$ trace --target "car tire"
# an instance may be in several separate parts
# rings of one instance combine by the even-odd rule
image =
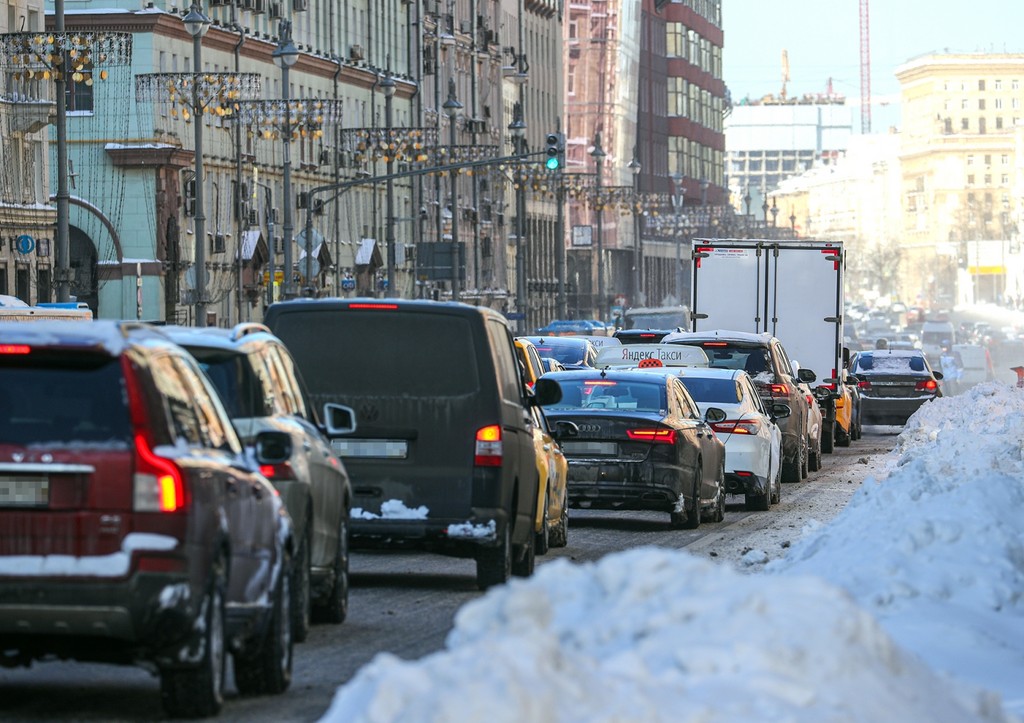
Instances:
[[[816,441],[814,448],[809,450],[808,457],[808,470],[812,472],[820,471],[822,464],[822,459],[821,442],[820,437]]]
[[[220,712],[224,699],[223,695],[226,665],[225,613],[226,565],[220,558],[214,566],[210,585],[201,607],[203,619],[201,647],[203,651],[199,666],[189,669],[161,669],[160,691],[163,708],[171,718],[193,718],[214,716]]]
[[[310,560],[311,541],[308,533],[303,539],[298,552],[293,562],[293,579],[291,585],[292,598],[291,602],[292,620],[292,631],[296,642],[303,642],[307,639],[311,624],[311,583]],[[312,520],[311,514],[307,513],[307,528],[311,530]]]
[[[836,428],[836,445],[845,448],[850,446],[851,442],[851,434],[843,430],[841,426],[837,425]]]
[[[344,622],[347,616],[350,580],[349,579],[348,530],[347,522],[343,520],[338,534],[337,551],[334,559],[333,572],[333,578],[330,589],[326,597],[316,603],[313,609],[313,618],[316,623],[340,624]]]
[[[293,617],[290,607],[292,596],[290,589],[292,574],[290,558],[286,553],[273,597],[270,618],[263,627],[261,636],[247,643],[234,657],[235,682],[240,694],[281,694],[287,689],[291,683],[294,639],[292,632]]]
[[[726,504],[725,499],[726,495],[724,477],[724,467],[720,470],[719,481],[719,489],[713,515],[709,520],[714,523],[720,523],[724,521],[725,517],[725,511]]]
[[[566,547],[568,543],[568,499],[566,494],[563,500],[561,515],[558,522],[550,531],[549,538],[550,546],[556,548]]]
[[[804,461],[804,456],[806,453],[806,441],[804,438],[799,445],[795,458],[791,461],[782,460],[782,481],[786,483],[797,483],[801,481]]]
[[[835,432],[834,425],[834,421],[823,421],[822,425],[821,446],[822,453],[832,453],[834,450],[834,438]]]
[[[774,488],[770,493],[769,505],[774,504],[779,504],[781,500],[781,469],[776,474],[774,482]],[[820,451],[819,453],[819,461],[820,459]]]
[[[810,452],[809,445],[804,435],[801,453],[800,471],[801,473],[801,480],[806,480],[809,476],[809,460]]]
[[[535,533],[534,548],[536,555],[546,555],[550,547],[550,530],[548,524],[548,512],[550,508],[549,499],[550,491],[545,491],[544,509],[544,515],[541,526],[541,530]]]
[[[514,558],[511,564],[511,575],[518,577],[530,577],[533,573],[535,569],[536,549],[533,538],[520,548],[513,548],[515,553]]]
[[[692,509],[685,514],[685,519],[680,526],[684,529],[692,530],[699,528],[701,523],[702,513],[700,501],[700,492],[703,472],[702,465],[698,464],[693,487],[693,502]],[[673,513],[674,516],[679,513]]]
[[[483,547],[478,550],[476,556],[476,569],[477,586],[481,591],[507,582],[511,573],[511,563],[512,551],[509,528],[508,524],[505,524],[497,545],[493,547]]]

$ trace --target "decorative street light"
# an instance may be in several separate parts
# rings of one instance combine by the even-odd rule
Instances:
[[[396,286],[395,271],[396,264],[394,198],[394,186],[392,176],[394,169],[394,153],[390,146],[387,150],[386,163],[386,220],[385,239],[387,259],[387,296],[393,298],[399,296]],[[389,70],[387,74],[380,84],[385,100],[385,120],[387,135],[391,135],[393,123],[393,100],[396,90],[396,84]]]
[[[796,234],[795,225],[797,217],[796,218],[795,211],[791,210],[791,214],[789,218],[791,225],[791,229],[794,235]]]
[[[601,139],[600,132],[595,132],[594,146],[590,153],[595,162],[596,167],[595,188],[597,233],[596,231],[597,245],[597,293],[598,297],[597,302],[598,314],[601,321],[605,321],[604,274],[603,239],[603,211],[602,184],[603,162],[606,154],[601,145]]]
[[[676,235],[675,276],[675,293],[677,304],[682,304],[683,273],[682,269],[681,248],[682,244],[681,223],[677,223]],[[685,203],[685,190],[683,184],[685,177],[680,172],[673,176],[674,189],[671,198],[674,212],[677,218],[677,222],[681,222]]]
[[[450,171],[451,196],[452,194],[451,207],[452,270],[452,300],[456,302],[459,298],[459,284],[460,260],[458,230],[458,219],[459,211],[457,181],[459,171],[456,167]],[[454,76],[448,80],[448,98],[441,107],[449,119],[450,145],[453,152],[456,146],[456,124],[457,116],[464,106],[457,100]]]
[[[776,201],[776,197],[773,196],[771,209],[772,219],[772,225],[774,229],[776,226],[777,217],[779,212]]]
[[[205,200],[203,149],[203,126],[202,117],[203,109],[198,90],[198,85],[194,83],[192,91],[192,112],[194,129],[194,183],[195,269],[196,300],[195,305],[196,326],[205,327],[207,323],[206,270]],[[202,39],[210,29],[211,19],[204,14],[194,2],[182,22],[193,40],[193,73],[196,78],[202,73]]]
[[[272,54],[273,61],[281,70],[282,94],[286,114],[284,131],[281,135],[283,140],[283,226],[282,230],[284,249],[284,295],[286,299],[295,298],[293,258],[293,235],[290,145],[292,139],[289,70],[298,61],[299,51],[292,41],[291,32],[291,21],[282,19],[279,24],[279,42]],[[307,236],[306,281],[308,287],[312,286],[310,277],[312,262],[311,247],[312,239]]]
[[[525,215],[525,181],[520,161],[516,170],[515,181],[516,221],[515,266],[516,309],[519,314],[517,321],[517,333],[525,333],[525,311],[527,307],[526,297],[525,244],[523,239]],[[521,103],[516,102],[513,107],[513,121],[508,128],[512,137],[515,155],[520,156],[524,153],[524,141],[527,127],[523,119]]]
[[[639,200],[640,175],[642,168],[638,155],[638,149],[635,148],[633,157],[628,166],[633,175],[634,192],[637,197],[633,205],[634,231],[633,260],[633,270],[632,278],[633,284],[633,291],[631,303],[635,305],[640,305],[644,303],[644,295],[642,287],[641,258],[641,218],[642,206]]]
[[[745,189],[745,194],[742,199],[745,205],[745,215],[749,217],[750,215],[750,207],[752,199],[749,190],[749,186]]]

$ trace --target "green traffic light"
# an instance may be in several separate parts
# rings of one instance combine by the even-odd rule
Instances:
[[[557,170],[559,167],[559,159],[556,157],[549,157],[546,161],[546,168],[549,170]]]

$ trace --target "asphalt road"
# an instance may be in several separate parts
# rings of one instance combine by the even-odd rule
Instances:
[[[316,721],[326,712],[336,689],[381,651],[412,660],[442,649],[458,607],[482,594],[476,590],[474,562],[431,555],[355,553],[352,561],[353,580],[349,619],[341,626],[315,626],[307,642],[296,647],[293,682],[284,695],[269,697],[240,697],[228,679],[228,699],[219,721],[257,722]],[[863,439],[824,457],[824,468],[802,483],[783,485],[782,502],[767,512],[746,512],[741,497],[730,497],[724,523],[705,523],[695,531],[669,530],[667,514],[571,511],[569,546],[537,559],[540,565],[563,556],[578,562],[594,561],[609,553],[645,545],[685,549],[694,554],[724,561],[755,574],[761,565],[757,560],[781,557],[811,519],[825,523],[840,511],[862,481],[883,471],[899,430],[891,427],[866,427]],[[165,721],[160,704],[158,678],[139,668],[49,661],[29,669],[0,670],[0,720],[12,723],[18,721]]]

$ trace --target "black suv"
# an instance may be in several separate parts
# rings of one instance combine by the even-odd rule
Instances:
[[[28,667],[34,660],[63,659],[141,665],[159,670],[162,703],[171,716],[214,715],[222,706],[226,651],[233,654],[236,685],[242,693],[280,693],[290,685],[292,659],[290,561],[293,550],[292,522],[272,486],[248,458],[215,391],[192,357],[153,328],[134,322],[72,322],[0,323],[0,559],[0,665]],[[264,432],[254,440],[259,464],[278,464],[287,455],[290,439],[278,432]]]
[[[244,444],[250,447],[261,431],[279,431],[291,437],[291,456],[280,464],[263,466],[261,470],[278,490],[293,521],[298,548],[293,561],[293,634],[300,643],[307,637],[311,619],[340,624],[346,617],[348,605],[348,520],[352,493],[346,469],[331,447],[287,347],[262,324],[244,322],[231,329],[162,326],[163,333],[193,354],[214,384]]]
[[[783,434],[783,455],[782,476],[783,482],[798,482],[809,476],[807,427],[808,413],[808,401],[798,382],[813,383],[817,378],[813,370],[802,369],[794,373],[792,364],[779,339],[767,333],[755,333],[720,330],[694,332],[675,332],[664,337],[662,343],[699,346],[707,353],[710,367],[746,370],[766,403],[781,402],[789,405],[792,414],[788,417],[779,421]]]
[[[478,588],[506,582],[510,573],[525,577],[533,572],[535,515],[541,500],[529,405],[558,400],[558,385],[540,377],[531,393],[524,383],[506,319],[494,310],[457,303],[380,299],[300,299],[273,304],[266,312],[266,324],[290,348],[316,404],[345,404],[356,410],[357,431],[342,431],[331,415],[326,415],[332,444],[345,461],[353,484],[352,547],[403,547],[425,549],[476,560]]]

